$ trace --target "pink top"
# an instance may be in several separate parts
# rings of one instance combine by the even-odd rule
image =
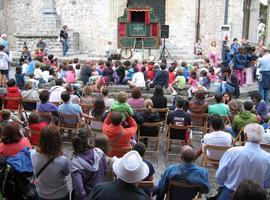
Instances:
[[[0,143],[0,155],[9,156],[13,156],[20,152],[23,148],[27,147],[31,149],[32,147],[29,140],[25,137],[23,137],[18,143],[8,144]]]
[[[190,77],[188,83],[191,85],[189,86],[196,87],[197,87],[197,80]]]
[[[132,108],[140,108],[138,109],[143,108],[144,108],[144,99],[142,98],[137,99],[129,98],[127,102]]]
[[[69,70],[68,72],[67,70],[67,74],[66,81],[68,83],[75,83],[76,81],[75,73],[74,72]]]

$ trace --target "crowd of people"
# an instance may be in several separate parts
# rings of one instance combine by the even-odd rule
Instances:
[[[264,46],[259,49],[260,59],[253,50],[250,56],[244,42],[240,45],[234,40],[228,53],[226,62],[219,64],[214,49],[216,44],[212,43],[212,52],[202,65],[196,63],[190,64],[183,62],[179,66],[176,61],[170,64],[141,61],[114,61],[109,57],[107,61],[81,63],[78,58],[60,64],[54,55],[47,55],[41,50],[36,51],[33,58],[27,47],[24,47],[21,58],[21,66],[16,67],[15,78],[9,76],[11,60],[6,47],[0,43],[1,88],[7,92],[0,97],[3,108],[0,113],[0,124],[1,132],[0,155],[6,158],[0,165],[4,167],[7,162],[17,173],[34,175],[35,180],[28,183],[29,187],[18,187],[15,193],[8,193],[3,186],[1,192],[9,198],[28,195],[30,188],[35,188],[36,195],[33,199],[50,200],[65,200],[70,198],[70,192],[74,199],[149,199],[154,195],[159,200],[163,199],[167,193],[171,192],[171,199],[193,199],[198,192],[207,194],[211,189],[208,169],[197,165],[195,161],[203,154],[220,163],[215,176],[219,187],[218,200],[232,199],[242,200],[251,198],[261,200],[267,199],[265,189],[269,187],[270,173],[270,155],[261,148],[259,144],[270,145],[268,105],[270,58]],[[167,167],[160,179],[151,189],[140,186],[140,181],[152,181],[155,170],[151,161],[144,158],[148,140],[137,141],[137,132],[155,138],[161,130],[144,126],[144,122],[152,123],[163,122],[168,127],[172,125],[190,127],[184,131],[170,129],[170,137],[184,141],[184,145],[181,150],[181,162]],[[203,134],[201,148],[192,147],[192,125],[206,122],[197,116],[210,116],[207,120],[210,125]],[[237,100],[240,94],[240,88],[253,82],[255,64],[259,78],[259,90],[250,94],[251,99],[243,102]],[[201,187],[194,190],[170,190],[170,181],[178,181]],[[114,95],[110,94],[110,85],[126,85],[130,86],[131,96],[123,90]],[[63,142],[69,139],[66,135],[71,135],[72,156],[68,156],[63,147]],[[207,144],[230,148],[225,152],[207,150]],[[207,98],[210,87],[215,88],[214,103],[209,103]],[[144,100],[142,92],[154,87],[154,92],[151,98]],[[165,89],[175,97],[172,106],[164,93]],[[64,131],[59,124],[64,124],[71,128],[76,125],[75,131]],[[244,146],[233,147],[239,135]],[[187,90],[188,98],[178,95],[180,90]],[[157,109],[166,109],[170,110],[166,114]],[[91,132],[98,132],[93,138]],[[42,48],[47,47],[40,41]],[[51,89],[44,89],[49,84]],[[210,64],[213,58],[214,65]],[[70,176],[71,182],[66,178]]]

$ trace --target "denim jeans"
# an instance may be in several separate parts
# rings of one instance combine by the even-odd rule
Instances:
[[[223,94],[226,92],[228,92],[232,94],[236,93],[235,92],[235,88],[232,86],[226,83],[221,83],[220,87],[219,87],[217,92]]]
[[[67,39],[62,39],[61,41],[63,49],[63,56],[66,56],[66,54],[69,48],[67,43]]]
[[[259,82],[259,92],[262,98],[266,103],[268,106],[269,96],[269,89],[264,89],[262,86],[262,82],[259,81],[258,84]]]
[[[224,186],[221,188],[220,187],[220,191],[219,195],[218,200],[232,200],[233,198],[232,199],[234,192],[234,191],[229,189]]]

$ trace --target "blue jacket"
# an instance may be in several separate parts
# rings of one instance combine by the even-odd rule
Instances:
[[[29,75],[34,73],[36,61],[34,60],[32,60],[29,65],[26,71],[26,75]]]
[[[234,62],[234,69],[242,69],[246,68],[248,62],[247,57],[246,55],[242,55],[238,53],[235,55]]]
[[[168,87],[169,74],[168,71],[164,70],[158,70],[155,74],[153,81],[154,86],[155,85],[159,85],[166,88]]]
[[[182,163],[180,164],[170,165],[165,171],[160,180],[158,186],[157,192],[157,196],[156,200],[163,200],[164,197],[167,191],[169,186],[170,180],[179,181],[183,181],[189,184],[194,185],[198,185],[202,186],[202,193],[208,193],[210,190],[210,185],[208,172],[205,168],[199,167],[194,164],[186,164]],[[187,193],[175,194],[180,197],[182,197],[178,199],[193,199],[197,193],[199,191],[190,191],[190,195],[187,191]],[[186,198],[183,197],[185,196]]]

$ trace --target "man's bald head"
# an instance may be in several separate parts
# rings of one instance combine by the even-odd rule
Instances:
[[[182,161],[186,163],[193,163],[193,161],[195,158],[195,153],[194,149],[190,146],[188,145],[186,145],[182,147],[181,158]]]
[[[120,112],[118,112],[114,111],[113,113],[112,111],[111,119],[111,123],[116,126],[120,125],[120,124],[122,120],[122,116]]]

